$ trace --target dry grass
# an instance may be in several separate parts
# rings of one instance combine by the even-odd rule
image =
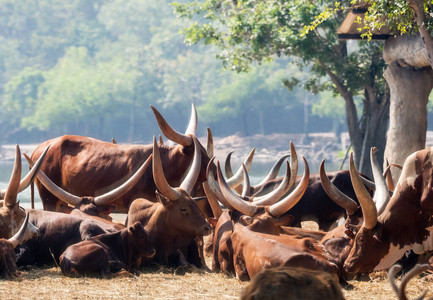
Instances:
[[[22,271],[22,279],[6,280],[0,280],[0,299],[116,299],[238,299],[241,291],[247,284],[239,281],[235,278],[227,276],[221,273],[188,273],[184,275],[174,275],[173,270],[154,270],[148,269],[143,271],[139,276],[131,277],[121,277],[110,279],[82,278],[71,278],[63,276],[59,268],[53,267],[49,268],[36,268]],[[342,291],[347,299],[397,299],[386,279],[386,272],[375,272],[370,275],[371,281],[351,281],[352,289]],[[429,297],[433,295],[433,284],[422,278],[418,277],[410,281],[407,290],[407,294],[411,300],[427,289]],[[123,215],[115,215],[115,221],[122,221]],[[211,262],[209,258],[207,262],[209,267]],[[311,228],[311,224],[306,225]]]

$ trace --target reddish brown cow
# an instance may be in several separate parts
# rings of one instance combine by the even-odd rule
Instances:
[[[20,277],[21,275],[17,269],[16,260],[16,256],[14,250],[17,246],[27,240],[25,232],[28,224],[29,215],[27,213],[21,227],[15,235],[9,239],[0,238],[0,278]],[[28,236],[29,239],[36,237],[37,233],[32,236]]]
[[[46,148],[40,158],[36,163],[35,166],[21,182],[21,152],[18,144],[16,147],[16,152],[15,161],[11,177],[7,188],[4,192],[4,200],[0,200],[0,238],[10,238],[15,234],[22,225],[25,218],[25,212],[19,205],[19,201],[17,201],[17,194],[32,182],[40,168],[48,148]],[[30,237],[36,232],[36,228],[30,223],[28,225],[27,233]]]
[[[31,159],[35,160],[40,156],[43,149],[49,144],[51,145],[42,168],[43,172],[58,186],[72,194],[80,196],[98,196],[110,190],[121,183],[123,179],[134,173],[152,153],[152,145],[122,145],[114,144],[87,137],[67,135],[47,141],[38,146],[33,153]],[[194,152],[193,138],[197,127],[197,118],[194,106],[189,126],[185,134],[181,134],[172,129],[156,109],[152,107],[160,128],[165,136],[180,145],[172,146],[160,145],[161,158],[165,174],[170,185],[179,186],[193,158]],[[150,170],[148,170],[136,185],[127,193],[114,202],[119,212],[126,212],[134,199],[143,197],[152,201],[156,201],[155,193],[156,187]],[[58,211],[60,203],[57,197],[51,194],[37,179],[36,183],[45,210]],[[201,154],[200,171],[196,186],[200,186],[205,179],[205,170],[209,161],[205,148],[199,142],[198,144]]]
[[[271,299],[275,300],[298,299],[321,300],[325,299],[344,300],[344,298],[337,280],[335,280],[335,277],[325,272],[310,270],[302,268],[282,267],[281,268],[265,269],[259,272],[243,291],[241,295],[241,300],[254,300]]]
[[[365,190],[354,167],[350,169],[353,174],[353,184],[362,208],[364,219],[363,225],[355,236],[354,244],[344,265],[345,269],[349,272],[368,272],[374,270],[386,269],[402,257],[405,251],[412,249],[416,254],[433,249],[432,219],[433,213],[432,189],[433,173],[433,148],[428,148],[416,152],[409,156],[404,163],[402,172],[393,195],[379,216],[373,200]],[[376,201],[384,199],[376,199]]]
[[[142,223],[145,229],[148,233],[151,244],[155,247],[156,251],[153,261],[159,264],[176,267],[184,263],[184,258],[178,255],[183,254],[187,262],[196,265],[198,268],[202,266],[195,241],[195,237],[209,234],[210,227],[201,214],[194,200],[189,195],[196,181],[200,168],[200,157],[201,153],[197,139],[194,136],[193,139],[196,150],[190,171],[182,183],[179,188],[173,188],[168,184],[162,167],[158,144],[154,137],[153,152],[153,174],[156,185],[158,189],[155,194],[158,202],[153,202],[142,198],[134,200],[131,205],[128,213],[127,222],[127,226],[138,221]]]
[[[60,267],[64,275],[72,277],[86,276],[107,277],[111,277],[123,269],[129,272],[136,272],[140,266],[142,256],[150,258],[155,254],[155,250],[149,241],[148,235],[139,221],[130,226],[116,233],[103,234],[70,246],[66,249],[60,257]]]

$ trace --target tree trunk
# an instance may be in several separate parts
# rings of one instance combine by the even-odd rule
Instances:
[[[431,67],[416,69],[412,67],[402,67],[397,62],[393,62],[386,69],[384,76],[390,87],[391,98],[390,101],[390,123],[385,153],[390,163],[403,164],[407,156],[416,151],[425,148],[427,125],[427,107],[428,97],[433,86],[433,71]],[[395,183],[401,171],[396,168],[392,168],[392,173]]]

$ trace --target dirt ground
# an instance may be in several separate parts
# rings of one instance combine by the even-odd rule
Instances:
[[[70,278],[62,275],[59,267],[49,267],[45,268],[33,268],[26,270],[22,270],[22,279],[0,280],[0,299],[111,299],[238,299],[242,290],[248,283],[241,282],[234,277],[219,273],[194,272],[183,275],[175,275],[173,269],[144,269],[139,276],[108,279],[84,278]],[[397,299],[386,278],[387,273],[383,271],[370,274],[370,281],[350,281],[352,288],[343,291],[344,296],[348,299]],[[406,290],[409,299],[413,299],[424,291],[428,291],[427,296],[433,296],[433,284],[424,278],[418,277],[410,281]],[[112,214],[114,221],[123,222],[126,215],[122,214]],[[318,225],[313,222],[305,222],[302,226],[312,229]],[[211,259],[207,258],[207,265],[211,266]]]

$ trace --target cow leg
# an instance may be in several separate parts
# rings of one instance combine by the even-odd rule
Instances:
[[[200,257],[200,264],[201,264],[200,268],[205,271],[210,272],[212,271],[207,267],[204,255],[204,241],[203,236],[197,236],[195,239],[195,243],[197,244],[199,259]],[[192,246],[193,248],[193,245]]]

